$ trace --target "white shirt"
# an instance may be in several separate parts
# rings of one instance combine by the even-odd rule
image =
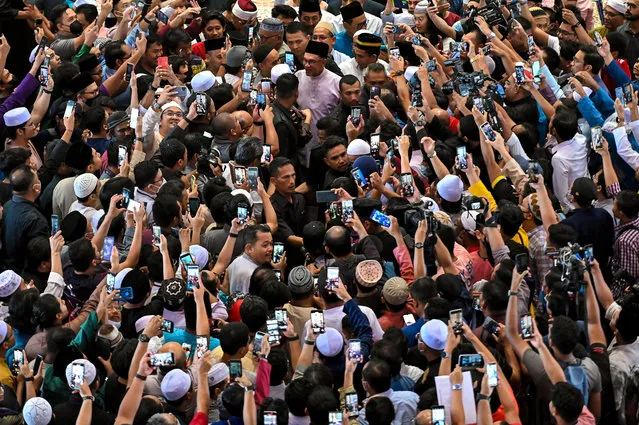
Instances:
[[[99,220],[105,214],[104,210],[97,210],[93,207],[87,206],[80,204],[76,199],[72,204],[68,212],[79,211],[91,224],[94,232],[97,232]]]
[[[336,64],[339,65],[351,59],[349,56],[342,53],[334,49],[333,49],[331,53],[330,54]]]
[[[634,170],[639,169],[639,153],[633,150],[632,146],[630,145],[625,127],[620,127],[613,130],[613,134],[617,148],[617,152],[622,159]],[[631,130],[636,139],[639,134],[639,120],[630,123]]]
[[[361,69],[355,59],[356,58],[352,58],[347,61],[340,64],[339,66],[344,75],[350,74],[356,76],[359,80],[362,85],[364,85],[364,75],[365,69]],[[380,59],[376,62],[383,65],[385,69],[387,74],[388,74],[390,70],[388,63]]]
[[[365,11],[366,21],[366,29],[371,32],[381,37],[383,36],[383,29],[384,25],[381,19]],[[344,31],[343,20],[341,14],[336,16],[333,24],[335,28],[336,34]]]
[[[586,138],[582,135],[576,134],[573,139],[565,141],[557,145],[556,151],[551,160],[553,168],[553,185],[555,193],[562,206],[568,210],[572,208],[566,196],[569,192],[571,185],[577,178],[584,177],[589,177],[588,166],[588,150]]]
[[[248,294],[250,283],[250,279],[253,271],[260,266],[244,252],[243,254],[234,259],[227,269],[229,280],[229,290],[231,294],[238,292]]]
[[[343,305],[323,311],[324,313],[324,317],[325,327],[333,328],[342,333],[342,319],[346,314],[343,310]],[[382,339],[384,333],[373,310],[365,306],[359,306],[361,312],[365,314],[370,324],[372,330],[374,342]],[[311,320],[307,320],[304,326],[304,329],[302,341],[306,340],[306,331]]]

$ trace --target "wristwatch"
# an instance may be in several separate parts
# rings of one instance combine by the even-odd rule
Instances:
[[[424,127],[425,125],[425,124],[424,120],[419,120],[415,122],[413,122],[413,125],[416,127]]]
[[[574,30],[582,25],[580,24],[582,23],[578,22],[570,27]]]
[[[422,249],[424,248],[424,244],[420,242],[416,243],[414,245],[415,250],[416,249]]]
[[[491,397],[480,393],[481,394],[477,394],[476,398],[476,402],[478,402],[483,400],[487,400],[489,403],[491,399]]]
[[[255,391],[255,387],[254,385],[250,385],[246,387],[245,388],[244,386],[245,392],[251,391]]]
[[[436,151],[433,151],[432,155],[428,155],[427,153],[427,158],[431,159],[437,156],[437,155]]]
[[[454,384],[451,386],[451,390],[460,390],[462,389],[462,385],[460,384]]]
[[[93,402],[95,401],[95,397],[93,396],[84,396],[83,395],[82,400],[85,401],[89,400]]]
[[[450,358],[450,354],[444,351],[442,351],[441,356],[442,359]]]
[[[156,101],[158,100],[154,100],[152,104],[152,108],[155,110],[161,110],[161,105]]]
[[[508,293],[508,297],[512,296],[516,296],[518,295],[518,291],[513,291],[509,290]]]
[[[144,334],[140,334],[140,336],[138,338],[139,342],[146,343],[148,343],[150,341],[150,337]]]

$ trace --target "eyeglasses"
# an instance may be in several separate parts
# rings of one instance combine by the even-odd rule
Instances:
[[[168,111],[164,114],[169,117],[174,117],[181,118],[183,117],[183,113],[181,112],[174,112]]]

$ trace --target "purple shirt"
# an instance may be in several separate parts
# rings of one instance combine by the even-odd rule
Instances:
[[[326,69],[317,77],[308,77],[305,70],[298,71],[295,75],[299,78],[299,94],[297,102],[301,110],[308,109],[312,112],[312,119],[311,126],[314,140],[316,140],[317,134],[316,124],[318,120],[326,116],[335,104],[340,102],[339,82],[341,77]]]
[[[6,126],[4,120],[4,114],[13,109],[24,106],[26,101],[39,86],[39,81],[30,73],[28,73],[10,96],[5,99],[0,106],[0,129],[4,129]]]

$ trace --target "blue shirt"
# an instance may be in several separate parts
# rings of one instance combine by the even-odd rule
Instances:
[[[106,150],[111,141],[110,139],[102,138],[89,138],[91,139],[87,139],[86,143],[91,147],[92,147],[98,152],[99,152],[101,156]]]
[[[354,57],[353,44],[353,38],[348,35],[346,31],[342,31],[336,35],[336,41],[334,45],[334,49],[342,53],[347,55],[352,58]]]
[[[214,422],[209,425],[244,425],[243,419],[238,417],[234,417],[232,416],[227,420],[222,420],[215,422]]]
[[[175,328],[173,333],[164,333],[164,339],[165,343],[168,342],[187,343],[191,345],[192,349],[195,349],[197,336],[188,332],[183,329],[179,328]],[[211,337],[210,340],[209,349],[212,351],[220,345],[219,339]]]
[[[402,332],[406,335],[408,342],[408,346],[411,347],[417,344],[416,336],[419,332],[421,328],[425,323],[423,317],[420,317],[416,322],[406,327],[402,328]]]
[[[395,417],[391,424],[394,425],[409,425],[419,412],[417,406],[420,397],[414,392],[410,391],[395,391],[390,389],[387,391],[376,395],[380,396],[384,396],[390,399],[395,409]],[[362,411],[359,419],[361,425],[368,425],[368,423],[364,416]]]

